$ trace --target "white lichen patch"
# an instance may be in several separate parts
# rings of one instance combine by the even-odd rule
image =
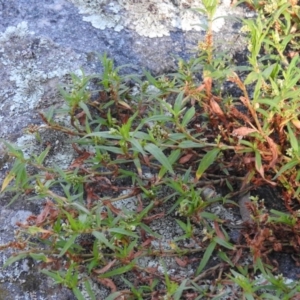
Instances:
[[[54,78],[60,77],[73,71],[79,67],[74,61],[77,61],[79,57],[70,51],[61,49],[50,40],[43,38],[34,36],[34,33],[29,31],[27,22],[22,22],[15,26],[9,26],[4,33],[0,33],[0,76],[5,80],[0,88],[0,111],[5,112],[9,116],[16,115],[34,108],[38,105],[45,93],[45,87],[48,81]],[[4,116],[0,116],[0,121],[3,117]]]
[[[202,0],[114,0],[110,1],[106,0],[68,0],[78,7],[80,13],[85,15],[83,18],[84,21],[91,22],[94,27],[102,30],[106,28],[113,28],[116,32],[126,28],[136,31],[139,35],[152,38],[166,36],[170,35],[170,32],[179,29],[186,31],[194,30],[199,31],[204,30],[206,26],[206,17],[198,9],[203,9]],[[219,31],[224,24],[224,19],[220,17],[228,14],[223,8],[230,5],[227,1],[223,1],[222,6],[218,7],[215,17],[216,19],[213,23],[213,31]]]

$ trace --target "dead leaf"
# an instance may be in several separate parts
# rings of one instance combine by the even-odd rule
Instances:
[[[205,88],[207,96],[211,96],[212,80],[212,78],[210,77],[205,77],[203,81],[204,81]]]
[[[144,220],[145,224],[149,224],[150,223],[154,220],[156,219],[160,219],[164,217],[165,213],[163,212],[158,214],[157,214],[143,218],[143,222]]]
[[[300,121],[298,119],[295,119],[291,120],[291,121],[296,128],[299,129],[300,129]]]
[[[79,122],[81,126],[85,126],[86,118],[86,113],[83,111],[75,115],[75,118],[78,119]]]
[[[69,169],[75,168],[79,168],[82,167],[83,163],[90,157],[94,155],[93,154],[89,152],[85,151],[83,151],[81,155],[73,161],[69,167]]]
[[[101,269],[97,270],[93,269],[93,273],[98,274],[102,274],[106,272],[115,264],[116,260],[115,258],[113,261],[109,262],[106,266]]]
[[[225,116],[222,110],[219,105],[214,99],[215,98],[211,98],[210,101],[210,105],[211,111],[215,114],[220,117],[225,118]]]
[[[272,138],[268,137],[266,137],[267,140],[270,147],[270,148],[272,155],[272,159],[270,163],[269,162],[269,166],[270,168],[274,167],[275,164],[278,158],[278,149],[277,145],[273,140]]]
[[[54,203],[49,200],[47,200],[47,201],[44,208],[40,214],[37,217],[35,222],[37,226],[41,225],[45,220],[49,218],[53,220],[54,218],[55,220],[58,215],[58,211],[55,206]]]
[[[194,154],[192,153],[190,153],[180,158],[179,162],[180,164],[184,164],[190,161],[190,160],[193,156]]]
[[[257,130],[252,128],[246,127],[239,127],[241,128],[234,129],[232,132],[232,134],[233,136],[242,137],[246,136],[254,132],[257,132]]]
[[[214,221],[214,228],[218,237],[221,239],[225,241],[226,240],[225,236],[221,230],[217,221]]]
[[[104,202],[103,200],[103,205],[108,207],[111,211],[117,215],[122,214],[123,214],[121,209],[119,209],[112,205],[112,204],[109,200],[105,200]]]
[[[188,261],[185,257],[184,260],[182,260],[177,257],[175,257],[175,260],[177,264],[181,267],[186,267],[187,263],[188,265]]]
[[[117,291],[116,285],[114,283],[111,279],[107,278],[97,278],[97,281],[101,284],[110,289],[112,293]]]

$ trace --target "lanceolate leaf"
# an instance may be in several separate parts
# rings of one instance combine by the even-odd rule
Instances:
[[[220,149],[218,148],[214,148],[205,154],[200,163],[198,169],[196,173],[196,178],[198,181],[203,174],[208,168],[215,160],[220,151]]]
[[[195,114],[195,108],[193,105],[185,114],[182,121],[182,126],[186,126],[191,120],[194,116]]]
[[[260,152],[257,149],[255,152],[255,167],[257,171],[261,176],[263,179],[264,177],[264,170],[262,164]]]
[[[162,151],[162,150],[157,147],[156,145],[150,143],[145,146],[145,150],[149,152],[150,154],[154,156],[154,158],[162,164],[170,173],[174,174],[174,172],[172,166],[169,161],[165,155]]]
[[[129,264],[124,266],[108,272],[104,274],[100,274],[99,277],[102,278],[108,278],[113,276],[122,274],[127,272],[131,270],[135,265],[134,261]]]
[[[217,244],[215,241],[212,241],[206,249],[206,250],[203,256],[200,264],[196,272],[196,275],[199,275],[206,265],[211,257],[212,254]]]
[[[58,257],[62,257],[67,251],[74,243],[76,238],[77,238],[78,234],[74,234],[76,235],[71,236],[69,240],[66,243],[58,256]]]
[[[171,165],[175,163],[179,157],[181,152],[180,149],[175,149],[177,150],[173,150],[171,154],[168,158],[168,162],[169,161]],[[161,179],[165,174],[167,170],[168,169],[164,166],[162,166],[162,168],[160,170],[158,177],[158,179]]]
[[[15,177],[15,176],[16,175],[11,172],[10,171],[3,181],[2,185],[1,192],[5,190],[5,189],[9,184]]]

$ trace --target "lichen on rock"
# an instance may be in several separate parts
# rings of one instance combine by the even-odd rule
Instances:
[[[170,32],[179,29],[185,31],[195,30],[200,32],[205,26],[206,19],[200,13],[196,8],[203,8],[202,0],[114,0],[110,1],[104,0],[96,0],[92,1],[86,0],[68,0],[78,7],[80,13],[85,15],[83,18],[84,21],[91,22],[94,27],[102,30],[106,28],[111,28],[117,31],[127,28],[136,31],[139,35],[152,38],[166,36],[170,35]],[[223,18],[218,18],[226,12],[218,7],[216,14],[217,20],[214,21],[213,30],[218,31],[223,26],[224,22]]]

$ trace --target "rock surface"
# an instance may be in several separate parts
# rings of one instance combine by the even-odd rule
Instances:
[[[197,7],[201,0],[163,0],[116,0],[112,1],[102,0],[40,0],[0,0],[0,76],[1,80],[0,93],[0,137],[18,143],[21,148],[26,137],[23,130],[28,124],[41,123],[37,111],[53,105],[59,105],[62,101],[57,88],[57,84],[68,82],[70,72],[78,72],[81,66],[87,74],[101,72],[101,65],[97,56],[105,53],[114,58],[116,65],[132,64],[124,72],[142,73],[145,68],[156,74],[172,70],[176,65],[176,57],[188,58],[196,48],[199,40],[203,39],[204,33],[205,18],[186,8]],[[32,262],[25,260],[14,264],[7,269],[0,271],[0,300],[19,299],[74,299],[73,295],[67,290],[58,286],[53,287],[50,280],[38,274]],[[244,47],[239,35],[240,25],[233,15],[246,16],[248,12],[230,7],[230,1],[223,1],[217,12],[217,16],[227,16],[214,22],[215,42],[225,48],[236,52]],[[4,244],[12,239],[16,221],[25,220],[31,212],[39,212],[40,205],[20,199],[8,208],[4,207],[10,202],[9,195],[0,197],[0,229],[1,235],[0,244]],[[7,168],[6,158],[0,143],[0,183],[4,179]],[[0,268],[10,254],[3,250],[0,254]]]

